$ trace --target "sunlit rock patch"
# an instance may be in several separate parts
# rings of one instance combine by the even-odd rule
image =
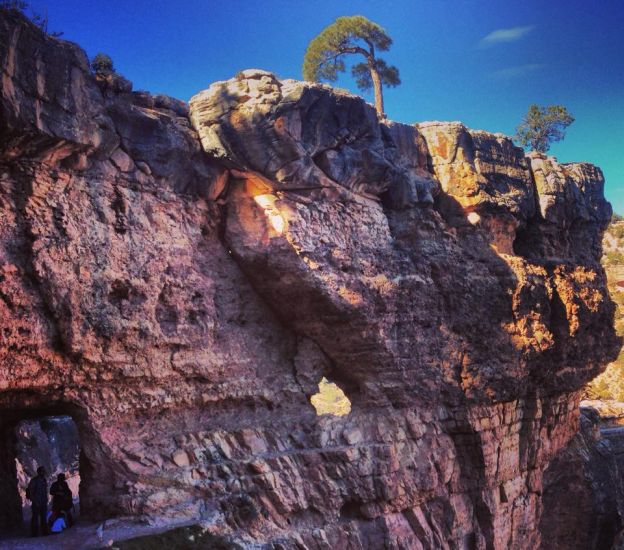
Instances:
[[[349,414],[351,410],[351,403],[343,391],[339,386],[323,377],[318,385],[319,391],[310,398],[312,404],[315,408],[318,415],[323,415],[328,414],[336,416],[343,416]]]

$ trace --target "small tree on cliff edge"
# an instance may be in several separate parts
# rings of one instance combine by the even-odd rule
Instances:
[[[104,77],[114,74],[115,72],[114,66],[111,57],[106,54],[102,53],[97,53],[93,58],[91,62],[91,67],[96,75]]]
[[[339,73],[345,71],[344,55],[349,54],[361,54],[366,61],[354,65],[351,72],[361,90],[374,89],[376,111],[380,117],[384,117],[382,85],[393,87],[400,84],[399,72],[396,67],[387,65],[385,61],[376,57],[376,52],[387,51],[392,44],[392,40],[382,27],[362,16],[350,16],[338,18],[310,42],[305,55],[303,67],[303,76],[305,80],[314,81],[324,80],[335,83]]]
[[[566,107],[558,105],[553,105],[546,107],[541,107],[533,103],[529,108],[528,112],[517,129],[516,138],[522,146],[543,153],[549,150],[551,143],[563,140],[565,136],[565,129],[575,121],[574,117],[567,111]]]

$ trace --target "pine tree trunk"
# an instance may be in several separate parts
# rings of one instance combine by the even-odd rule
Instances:
[[[382,91],[382,84],[380,76],[373,64],[372,65],[369,60],[369,65],[371,77],[373,84],[374,89],[375,107],[378,115],[381,119],[385,118],[383,98]]]

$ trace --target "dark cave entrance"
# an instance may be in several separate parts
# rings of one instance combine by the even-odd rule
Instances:
[[[74,497],[74,509],[72,513],[75,520],[79,514],[80,488],[81,477],[87,465],[82,451],[78,426],[72,416],[61,410],[38,414],[31,411],[21,414],[11,411],[7,418],[0,418],[0,496],[0,533],[4,535],[9,534],[27,534],[30,530],[30,503],[25,496],[26,488],[31,478],[35,476],[38,465],[45,467],[47,474],[48,491],[59,474],[63,473]],[[51,510],[51,497],[47,508]],[[1,416],[7,411],[0,411]]]

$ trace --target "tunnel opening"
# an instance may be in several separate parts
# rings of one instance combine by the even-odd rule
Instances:
[[[37,474],[37,468],[43,466],[46,471],[46,489],[48,500],[47,511],[53,512],[53,500],[50,494],[51,485],[58,480],[59,474],[63,474],[72,494],[71,505],[66,501],[68,524],[70,514],[73,522],[79,517],[80,511],[81,474],[86,466],[86,461],[82,452],[78,427],[72,416],[65,414],[39,414],[30,412],[22,415],[13,415],[8,422],[5,418],[0,427],[0,491],[3,496],[0,500],[0,536],[15,536],[31,534],[31,502],[26,496],[28,484]]]
[[[315,409],[318,416],[324,415],[345,416],[351,412],[351,402],[345,393],[336,383],[332,382],[323,376],[318,385],[318,392],[310,397],[310,400]]]
[[[36,476],[37,469],[40,465],[46,468],[48,491],[59,475],[63,474],[72,494],[73,506],[72,515],[76,517],[79,510],[79,492],[80,476],[79,469],[80,443],[77,427],[71,416],[46,416],[38,419],[21,420],[14,429],[16,438],[16,470],[24,520],[27,525],[30,520],[30,502],[26,497],[26,491],[29,481]]]

